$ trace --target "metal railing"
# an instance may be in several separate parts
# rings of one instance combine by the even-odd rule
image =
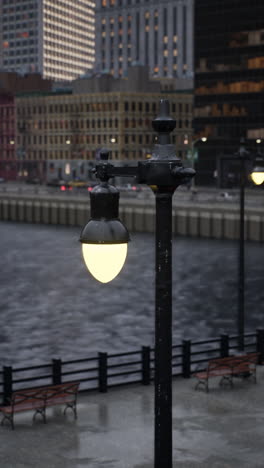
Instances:
[[[154,348],[143,346],[139,350],[121,353],[111,354],[104,352],[100,352],[95,356],[83,359],[64,361],[60,359],[54,359],[48,364],[25,367],[4,366],[0,372],[0,394],[4,405],[8,404],[13,391],[19,389],[38,387],[72,381],[80,381],[80,392],[96,390],[100,392],[107,392],[108,388],[138,383],[148,385],[153,381],[155,371]],[[231,336],[224,334],[217,338],[203,340],[199,341],[183,340],[181,344],[173,345],[172,350],[172,369],[174,377],[179,376],[189,379],[194,371],[204,369],[211,358],[225,357],[238,351],[238,335]],[[256,332],[249,333],[244,335],[245,353],[256,351],[260,353],[259,365],[264,361],[264,329],[257,329]]]

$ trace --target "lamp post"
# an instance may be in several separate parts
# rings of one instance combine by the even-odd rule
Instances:
[[[175,120],[169,116],[169,104],[167,100],[160,100],[160,112],[157,118],[153,120],[153,128],[159,135],[150,159],[138,162],[137,166],[129,167],[120,167],[111,165],[107,160],[109,151],[101,151],[102,163],[96,166],[96,175],[102,182],[90,192],[91,202],[91,219],[81,233],[80,240],[83,245],[83,252],[86,264],[91,273],[97,261],[103,261],[100,272],[96,271],[97,279],[108,267],[104,258],[104,252],[111,250],[114,259],[113,249],[118,252],[119,260],[114,272],[107,272],[107,278],[103,278],[103,283],[108,281],[119,273],[125,260],[127,244],[129,240],[128,231],[118,218],[118,209],[119,193],[116,188],[108,184],[109,177],[118,176],[135,176],[139,184],[145,184],[151,187],[156,199],[156,220],[155,313],[155,428],[154,468],[172,468],[172,199],[174,192],[178,186],[189,181],[196,174],[193,169],[183,168],[181,161],[176,155],[174,146],[170,144],[170,133],[175,127]]]
[[[255,159],[255,164],[253,169],[251,173],[251,178],[254,183],[254,184],[259,186],[263,184],[264,180],[264,156],[261,154],[257,154],[257,156]]]
[[[245,188],[247,175],[246,166],[246,161],[251,159],[251,155],[245,148],[244,143],[244,139],[241,139],[241,143],[237,152],[231,157],[228,156],[228,160],[239,161],[239,240],[238,263],[238,292],[237,315],[237,323],[238,345],[239,351],[244,351],[244,338],[245,320],[244,305],[245,283]],[[251,178],[254,183],[258,185],[264,182],[264,169],[259,161],[263,159],[259,156],[256,160],[256,166],[251,173]]]
[[[204,144],[207,140],[207,137],[202,137],[192,140],[189,143],[189,138],[187,134],[184,137],[184,144],[187,145],[188,145],[187,158],[190,162],[191,164],[191,168],[195,169],[194,168],[194,163],[196,158],[197,160],[197,153],[195,147],[196,144],[200,141],[204,142]],[[192,187],[194,187],[194,179],[192,179],[191,182]]]
[[[238,285],[238,347],[239,351],[244,351],[244,327],[245,329],[244,321],[245,323],[244,314],[244,301],[245,279],[245,261],[244,257],[245,243],[245,231],[244,227],[245,217],[244,215],[245,211],[245,181],[246,177],[245,168],[245,160],[249,158],[249,154],[243,145],[241,145],[238,151],[235,155],[238,160],[239,158],[240,166],[239,174],[240,178],[240,205],[239,228],[239,262]]]

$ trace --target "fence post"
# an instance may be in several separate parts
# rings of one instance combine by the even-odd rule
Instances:
[[[99,369],[98,367],[99,373],[98,378],[99,388],[99,392],[107,393],[107,357],[108,359],[107,353],[103,352],[99,352],[98,354],[99,364]]]
[[[220,338],[221,339],[220,344],[220,356],[221,358],[228,357],[229,355],[229,335],[225,334],[222,334]]]
[[[150,383],[150,347],[148,346],[143,346],[142,349],[141,353],[142,359],[142,384],[145,385],[149,385]]]
[[[264,360],[264,329],[257,329],[256,332],[256,351],[260,353],[259,360],[258,364],[262,364]]]
[[[189,340],[183,340],[182,343],[182,373],[184,378],[190,378],[191,374],[191,341]]]
[[[3,369],[3,404],[4,406],[8,406],[10,403],[10,401],[12,393],[12,368],[11,366],[4,366]]]
[[[52,379],[53,385],[58,385],[62,383],[62,377],[61,372],[62,364],[61,359],[53,359],[52,362]]]

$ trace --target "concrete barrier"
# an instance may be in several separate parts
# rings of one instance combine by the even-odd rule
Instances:
[[[33,212],[33,201],[26,201],[25,206],[24,214],[25,218],[24,218],[26,222],[31,223],[35,222],[34,221]]]
[[[15,221],[17,221],[18,217],[17,208],[17,201],[15,200],[10,200],[9,209],[10,216],[10,220]]]
[[[188,235],[192,236],[193,237],[199,237],[200,233],[200,214],[199,212],[191,211],[189,212],[188,223]]]
[[[50,223],[55,225],[59,224],[59,207],[58,203],[54,202],[52,202],[50,206]]]
[[[59,206],[59,224],[66,225],[67,225],[69,221],[68,218],[68,208],[67,204],[63,203],[62,202]]]
[[[79,226],[84,227],[87,223],[90,218],[90,209],[88,205],[77,205],[76,210],[77,208],[76,219],[76,225]]]
[[[145,216],[144,209],[143,207],[141,208],[137,208],[134,210],[133,217],[133,230],[136,232],[145,232]]]
[[[248,219],[248,239],[252,241],[256,241],[260,242],[262,240],[261,223],[261,217],[259,216],[249,216]]]
[[[18,221],[24,222],[25,220],[26,222],[25,209],[25,201],[23,200],[19,200],[18,203]]]
[[[34,201],[33,204],[33,214],[34,222],[37,223],[42,223],[42,204],[38,201]]]
[[[48,202],[43,202],[42,207],[42,222],[45,224],[50,224],[51,220],[50,219],[50,203]]]
[[[145,219],[145,232],[152,233],[155,231],[155,213],[153,209],[145,209],[144,215]]]
[[[239,237],[239,215],[235,214],[226,214],[225,213],[223,223],[224,221],[224,238],[227,239],[238,239]]]
[[[7,197],[3,195],[0,199],[0,219],[5,221],[12,220],[10,221],[50,224],[58,224],[84,227],[90,218],[90,205],[78,200],[69,202],[57,199],[53,200],[42,199],[38,200],[14,197]],[[226,212],[221,205],[219,211],[213,210],[208,207],[199,206],[196,211],[194,206],[185,208],[173,206],[172,219],[172,225],[173,233],[185,236],[213,238],[220,239],[228,239],[232,240],[239,239],[240,218],[238,210],[233,212],[227,207]],[[138,203],[127,205],[121,204],[119,210],[119,216],[130,232],[155,232],[155,206],[147,207],[143,204]],[[255,213],[245,215],[245,240],[260,242],[264,242],[264,216],[261,210],[255,210]]]
[[[221,213],[214,213],[213,211],[211,221],[211,233],[213,238],[217,239],[221,239],[224,237],[224,233],[223,214]]]
[[[9,208],[10,208],[9,200],[5,200],[5,198],[2,203],[2,216],[3,220],[9,220],[10,218]]]
[[[212,237],[211,226],[211,213],[209,212],[200,212],[200,236],[203,237],[208,238]]]
[[[76,226],[76,222],[77,214],[76,205],[75,205],[71,203],[69,204],[68,205],[68,224],[71,226]]]
[[[188,235],[188,214],[186,210],[176,210],[176,215],[174,218],[175,225],[174,230],[175,228],[175,234],[183,235],[184,236]]]

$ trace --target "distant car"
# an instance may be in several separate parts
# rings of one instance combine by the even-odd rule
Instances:
[[[88,185],[87,182],[79,180],[71,180],[73,181],[69,181],[69,185],[73,187],[80,188],[87,188]]]
[[[27,178],[25,182],[29,184],[41,184],[41,180],[38,178]]]
[[[129,184],[125,184],[118,187],[119,190],[122,191],[129,191],[138,192],[142,190],[142,187],[136,184],[132,184],[128,183]]]
[[[2,177],[0,177],[0,183],[3,183],[7,181]]]
[[[46,183],[47,186],[56,187],[60,187],[62,185],[67,183],[63,180],[59,179],[53,179],[47,182]]]

